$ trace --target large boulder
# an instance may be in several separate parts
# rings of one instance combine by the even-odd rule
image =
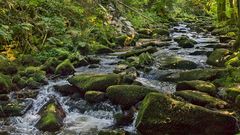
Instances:
[[[211,95],[215,95],[217,94],[217,90],[214,84],[213,84],[209,82],[198,80],[193,80],[191,81],[186,81],[178,82],[176,86],[176,90],[178,91],[185,90],[194,90],[207,93]]]
[[[68,59],[65,60],[56,67],[55,73],[58,74],[65,76],[68,75],[73,74],[75,71],[74,67],[70,60]]]
[[[148,93],[153,92],[158,92],[154,89],[142,86],[136,85],[116,85],[114,86],[110,86],[107,90],[107,95],[110,100],[114,103],[120,105],[124,108],[128,108],[134,105],[144,99],[144,98]]]
[[[210,81],[214,80],[220,76],[221,76],[227,71],[224,69],[197,69],[193,70],[185,71],[183,72],[173,73],[163,78],[162,79],[166,81],[185,81],[198,80],[202,80],[206,81],[210,80]]]
[[[222,113],[217,111],[213,111],[205,108],[188,103],[178,101],[172,98],[165,94],[161,93],[150,93],[144,99],[136,120],[136,127],[142,134],[147,135],[151,135],[174,134],[209,134],[207,135],[216,134],[235,134],[238,130],[238,126],[236,118],[230,114]]]
[[[176,56],[166,56],[162,58],[160,58],[159,62],[160,68],[167,69],[193,69],[197,68],[198,65],[197,64],[193,62],[188,60],[184,60],[183,58]]]
[[[71,84],[77,87],[81,90],[86,91],[92,90],[99,91],[106,91],[106,90],[109,86],[116,85],[120,84],[124,82],[124,77],[122,75],[116,74],[79,74],[81,75],[77,75],[70,78],[68,80]]]
[[[141,49],[135,49],[127,52],[123,54],[119,55],[119,58],[125,58],[133,56],[137,56],[143,53],[149,52],[147,53],[153,53],[157,52],[157,51],[156,47],[153,47],[149,46],[149,47]]]
[[[42,107],[38,113],[41,117],[37,123],[36,126],[39,130],[45,131],[54,132],[58,131],[63,125],[63,119],[64,119],[66,115],[63,109],[59,103],[56,99],[52,99]]]
[[[207,64],[219,67],[224,67],[225,62],[227,61],[229,57],[226,56],[230,55],[230,51],[226,49],[217,49],[211,53],[207,60]]]
[[[177,96],[181,97],[187,101],[193,104],[201,106],[205,106],[215,108],[219,108],[221,109],[226,108],[228,107],[228,103],[222,100],[211,96],[206,93],[197,91],[188,90],[184,90],[182,91],[178,91],[174,93]]]
[[[1,109],[0,113],[0,117],[4,117],[17,116],[21,116],[25,114],[31,107],[33,102],[30,100],[17,100],[15,101],[1,101],[0,104]]]
[[[197,42],[191,39],[187,36],[180,36],[182,37],[178,37],[173,40],[176,41],[179,45],[180,47],[185,48],[193,48],[196,43],[197,45]]]

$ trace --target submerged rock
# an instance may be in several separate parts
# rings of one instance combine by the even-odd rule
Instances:
[[[155,89],[142,86],[136,85],[116,85],[114,86],[110,86],[107,90],[107,95],[110,100],[114,103],[120,105],[124,108],[128,108],[135,105],[136,104],[142,100],[143,100],[146,95],[151,92],[158,92]]]
[[[228,60],[228,56],[227,58],[226,56],[230,55],[230,51],[226,49],[217,49],[211,53],[207,60],[207,64],[219,67],[224,67],[225,62]]]
[[[179,45],[180,47],[187,48],[193,48],[196,43],[197,45],[197,42],[191,39],[187,36],[180,36],[182,37],[178,37],[173,40],[176,41]]]
[[[237,120],[232,115],[210,110],[205,108],[188,103],[178,101],[172,98],[165,94],[161,93],[150,93],[144,99],[136,120],[136,127],[142,134],[147,135],[151,135],[174,134],[234,134],[238,131],[238,127]]]
[[[192,81],[188,81],[178,82],[176,88],[177,91],[186,90],[194,90],[207,93],[214,96],[215,95],[217,94],[217,90],[214,84],[213,84],[209,82],[198,80],[194,80]]]
[[[41,117],[40,119],[35,126],[40,130],[45,131],[54,132],[60,130],[60,129],[63,125],[63,119],[64,119],[66,115],[63,109],[56,99],[51,99],[49,102],[44,105],[38,113]]]
[[[1,111],[0,112],[0,117],[4,117],[17,116],[21,116],[25,114],[32,105],[32,101],[30,100],[17,100],[15,101],[4,101],[0,102]]]
[[[70,78],[68,80],[71,84],[77,87],[81,90],[86,91],[92,90],[101,91],[106,91],[106,90],[109,86],[116,85],[120,84],[124,82],[124,79],[122,75],[116,74],[79,74],[81,75],[77,75]]]
[[[224,109],[222,108],[226,108],[228,107],[228,103],[222,100],[211,96],[206,93],[197,91],[188,90],[184,90],[182,91],[178,91],[174,93],[176,96],[180,96],[181,97],[187,101],[193,104],[201,106],[205,106],[210,107]]]

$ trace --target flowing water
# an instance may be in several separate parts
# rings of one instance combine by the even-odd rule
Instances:
[[[36,99],[28,99],[33,101],[33,105],[29,111],[24,115],[20,117],[13,117],[2,119],[0,121],[0,130],[8,131],[12,134],[17,135],[34,135],[43,134],[41,131],[37,130],[34,126],[40,117],[37,113],[41,108],[51,97],[55,97],[59,101],[66,113],[66,117],[64,120],[64,127],[56,134],[63,135],[95,135],[99,130],[112,128],[114,122],[113,115],[116,113],[121,112],[121,108],[119,106],[113,105],[108,101],[101,103],[93,105],[88,103],[82,99],[74,100],[69,97],[63,97],[58,93],[54,91],[54,85],[58,85],[67,84],[67,78],[63,79],[57,80],[51,80],[48,85],[46,85],[39,89],[39,93]],[[162,75],[166,74],[170,72],[177,72],[181,70],[172,70],[160,70],[158,66],[159,65],[158,61],[162,61],[167,56],[177,56],[183,58],[183,59],[192,61],[198,64],[198,68],[206,68],[210,67],[206,63],[207,55],[189,55],[196,51],[212,51],[213,49],[206,46],[215,45],[219,42],[217,38],[208,34],[192,32],[187,26],[186,24],[179,24],[181,25],[171,28],[174,30],[181,30],[181,32],[173,32],[171,35],[172,38],[177,37],[183,35],[187,35],[191,38],[197,41],[199,43],[193,48],[186,49],[179,48],[176,42],[172,41],[170,46],[159,48],[159,51],[154,54],[155,58],[157,59],[156,63],[152,66],[152,70],[150,72],[146,73],[140,71],[140,76],[136,80],[147,86],[153,87],[161,91],[172,93],[175,89],[175,83],[165,82],[159,81]],[[109,54],[109,55],[96,56],[101,59],[100,67],[96,68],[88,68],[88,66],[76,69],[76,74],[85,73],[112,73],[117,63],[120,61],[115,54],[113,55]],[[122,127],[126,130],[132,132],[135,130],[134,123],[127,127]]]

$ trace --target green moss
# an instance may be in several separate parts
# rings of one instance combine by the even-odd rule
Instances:
[[[202,106],[207,106],[215,108],[220,108],[222,109],[227,107],[228,106],[227,102],[226,102],[222,100],[211,96],[206,93],[201,92],[197,91],[185,90],[183,91],[178,91],[174,93],[176,95],[181,97],[187,101],[194,104]]]
[[[210,56],[208,57],[207,62],[209,64],[214,66],[223,67],[225,63],[228,59],[225,57],[230,54],[230,51],[226,49],[216,49],[216,50],[212,52]]]
[[[84,94],[86,95],[84,96],[86,101],[90,102],[91,103],[97,103],[101,102],[105,100],[105,93],[97,91],[88,91]]]
[[[240,88],[236,87],[230,87],[232,88],[228,88],[226,89],[227,97],[227,98],[233,101],[235,100],[238,95],[240,95]]]
[[[75,72],[74,66],[72,64],[69,59],[66,59],[66,60],[59,64],[56,68],[55,72],[56,74],[65,75],[69,75]]]
[[[142,103],[142,105],[139,111],[136,122],[136,128],[143,134],[152,134],[156,135],[167,134],[192,134],[196,133],[203,134],[217,134],[221,133],[232,134],[236,133],[236,129],[237,125],[236,122],[237,120],[229,114],[224,114],[216,111],[212,111],[205,108],[176,100],[163,93],[149,93],[145,98]]]
[[[108,47],[100,44],[98,43],[94,43],[90,45],[90,48],[91,52],[98,54],[113,53],[114,51]]]
[[[81,89],[86,91],[91,90],[101,91],[105,91],[109,86],[114,85],[120,84],[122,81],[122,76],[117,74],[81,74],[79,75],[78,75],[71,77],[68,81],[75,86],[76,86]]]
[[[195,80],[191,81],[185,81],[177,83],[176,89],[177,91],[180,90],[194,90],[207,93],[214,96],[215,95],[217,94],[217,90],[214,84],[213,84],[209,82],[198,80]]]
[[[56,58],[52,57],[50,58],[46,61],[42,67],[42,70],[46,71],[46,73],[51,74],[55,73],[55,70],[58,65],[59,63],[60,65],[60,61]]]
[[[107,90],[107,95],[110,100],[114,103],[118,104],[125,108],[128,108],[134,105],[143,99],[148,93],[153,92],[158,92],[154,89],[142,86],[134,85],[113,85],[115,86],[110,86]]]
[[[197,44],[197,42],[193,40],[186,36],[181,36],[176,38],[175,37],[174,41],[178,42],[179,46],[185,48],[190,48],[194,47],[195,44]]]
[[[1,94],[5,93],[9,93],[10,92],[12,87],[13,87],[12,81],[10,77],[11,76],[4,75],[0,73],[0,92]]]

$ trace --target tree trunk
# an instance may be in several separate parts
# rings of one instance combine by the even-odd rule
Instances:
[[[230,7],[231,11],[231,20],[234,21],[236,20],[236,15],[235,17],[236,13],[235,15],[234,4],[234,0],[229,0]]]
[[[219,21],[223,21],[227,19],[226,12],[226,0],[217,0],[217,9],[218,19]]]

